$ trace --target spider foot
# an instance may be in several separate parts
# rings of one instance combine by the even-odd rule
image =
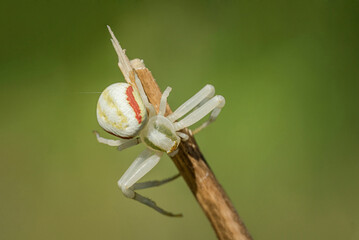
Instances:
[[[171,217],[183,217],[183,215],[181,214],[174,214],[163,209],[159,207],[158,207],[156,203],[150,199],[139,194],[135,192],[134,192],[135,194],[133,199],[152,208],[158,212],[164,215]]]

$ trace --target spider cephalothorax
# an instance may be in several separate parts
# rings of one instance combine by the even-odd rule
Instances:
[[[157,164],[164,152],[173,156],[177,153],[180,142],[188,139],[189,136],[179,131],[194,124],[211,112],[209,119],[192,132],[197,133],[216,119],[225,103],[224,99],[221,95],[214,96],[215,90],[212,85],[207,85],[198,92],[178,108],[171,114],[165,117],[167,98],[172,88],[168,87],[162,94],[158,115],[152,105],[148,100],[141,83],[141,82],[135,73],[135,86],[127,83],[115,83],[107,87],[102,93],[98,101],[97,108],[97,118],[100,125],[104,130],[120,138],[117,140],[112,140],[103,138],[96,132],[97,140],[102,143],[112,146],[117,146],[119,151],[142,142],[145,144],[146,148],[135,160],[118,182],[118,184],[125,196],[136,200],[153,208],[163,214],[170,216],[182,216],[179,214],[173,214],[158,207],[153,201],[138,194],[135,190],[158,186],[177,178],[179,175],[160,181],[153,181],[136,183]],[[123,51],[109,27],[112,38],[112,42],[118,55]]]

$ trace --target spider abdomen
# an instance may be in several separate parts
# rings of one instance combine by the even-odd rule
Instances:
[[[131,138],[137,135],[146,123],[147,117],[146,109],[136,88],[133,88],[129,83],[116,83],[107,87],[102,93],[98,101],[97,108],[97,119],[101,127],[106,131],[116,136],[123,138]]]

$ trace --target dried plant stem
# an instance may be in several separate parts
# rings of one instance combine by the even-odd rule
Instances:
[[[184,179],[194,195],[209,220],[219,239],[232,239],[249,240],[251,237],[244,224],[240,219],[233,205],[206,162],[191,132],[187,128],[183,131],[190,136],[188,141],[180,143],[179,152],[172,159]],[[161,92],[150,71],[146,68],[140,60],[133,60],[132,62],[138,76],[141,81],[149,100],[155,107],[158,112],[161,96]],[[172,113],[168,105],[166,114]]]
[[[194,195],[210,222],[219,239],[232,239],[249,240],[251,237],[244,224],[240,219],[233,205],[206,162],[192,134],[187,128],[182,131],[189,135],[189,139],[179,145],[179,152],[172,159]],[[146,94],[149,100],[154,106],[157,112],[160,104],[161,94],[160,89],[149,70],[145,66],[142,60],[135,59],[130,62],[124,51],[119,45],[114,44],[117,53],[119,57],[119,66],[122,72],[125,77],[126,81],[134,85],[135,77],[135,72],[140,79]],[[166,115],[172,112],[170,108],[167,104]],[[113,35],[112,42],[117,41]]]

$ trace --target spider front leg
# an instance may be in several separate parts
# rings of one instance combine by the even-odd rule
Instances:
[[[214,121],[215,121],[225,104],[225,100],[223,96],[218,95],[214,97],[212,97],[214,94],[214,87],[211,85],[206,85],[205,87],[179,107],[175,112],[168,116],[168,119],[173,122],[180,118],[190,111],[194,108],[198,106],[198,108],[184,118],[178,122],[173,123],[176,131],[177,131],[190,126],[202,119],[205,116],[211,112],[210,118],[199,127],[193,131],[193,135],[197,133]]]
[[[225,104],[225,100],[223,96],[217,95],[219,96],[215,96],[213,100],[214,100],[214,104],[212,106],[209,104],[208,103],[207,109],[213,109],[213,110],[209,110],[209,112],[212,111],[210,116],[208,120],[199,126],[199,127],[192,131],[193,135],[197,134],[200,131],[216,120],[221,111],[221,110]],[[206,111],[204,108],[203,111]],[[212,99],[209,101],[210,102]],[[213,108],[214,106],[214,109]]]
[[[135,160],[117,183],[126,197],[131,198],[140,202],[150,207],[163,214],[169,216],[176,217],[183,216],[180,214],[175,214],[168,212],[161,208],[157,206],[155,202],[135,192],[134,190],[139,189],[147,188],[161,185],[177,178],[177,176],[161,181],[156,181],[141,183],[135,183],[139,180],[153,168],[159,161],[163,153],[156,153],[146,148]]]
[[[158,115],[160,115],[164,116],[166,111],[167,99],[172,89],[171,87],[167,87],[163,93],[160,101],[160,105]]]
[[[215,89],[212,85],[208,84],[204,87],[198,92],[179,107],[171,114],[167,117],[171,122],[174,122],[186,114],[199,105],[203,105],[203,103],[209,99],[214,96],[215,90]]]

